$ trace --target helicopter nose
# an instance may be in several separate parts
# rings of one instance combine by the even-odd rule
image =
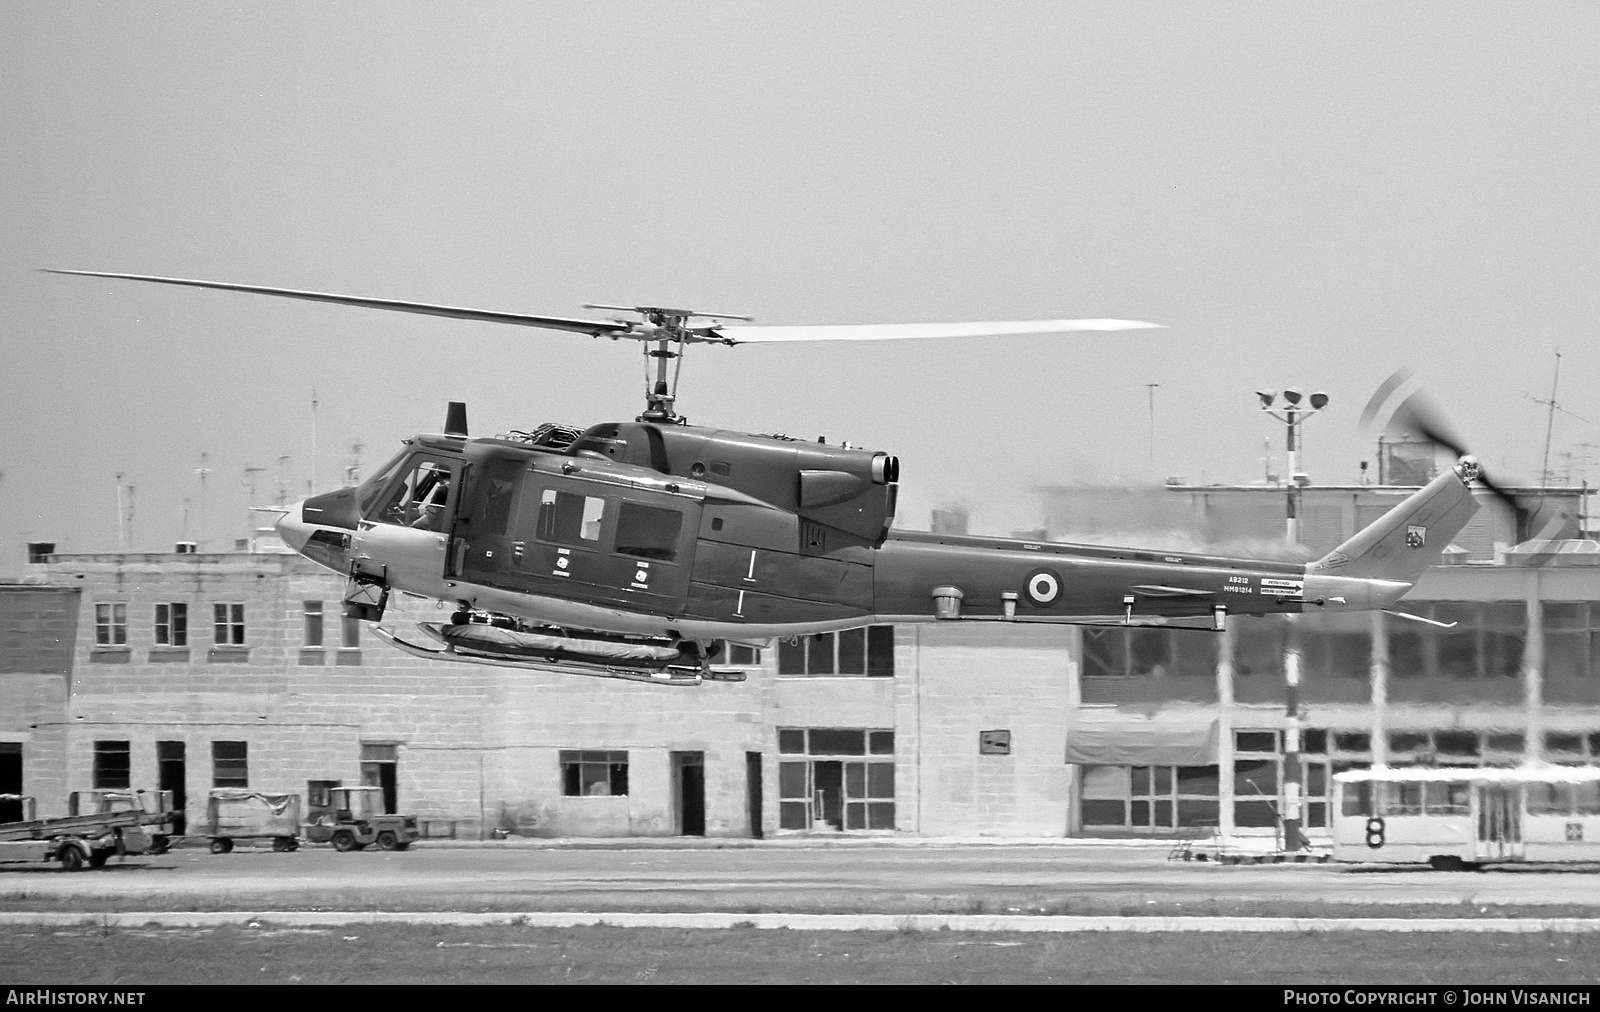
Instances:
[[[275,522],[275,529],[286,545],[298,553],[303,553],[306,546],[315,530],[315,526],[304,523],[303,512],[304,499],[289,506],[288,511]]]

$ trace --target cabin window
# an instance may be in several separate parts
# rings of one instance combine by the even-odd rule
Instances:
[[[1463,782],[1431,782],[1426,784],[1425,805],[1428,814],[1435,815],[1466,814],[1469,810],[1470,796],[1470,784]]]
[[[604,499],[547,489],[541,493],[536,532],[538,539],[568,545],[581,546],[598,542],[604,507]]]
[[[616,553],[657,561],[674,561],[676,552],[684,515],[678,510],[625,502],[619,508],[615,546]]]
[[[624,796],[628,794],[628,752],[624,750],[561,750],[559,754],[562,771],[565,796]]]

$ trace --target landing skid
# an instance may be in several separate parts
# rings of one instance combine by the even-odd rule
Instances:
[[[706,681],[741,682],[747,678],[744,671],[735,670],[670,667],[651,669],[628,668],[567,658],[558,660],[517,656],[449,644],[436,647],[413,642],[382,626],[375,626],[374,631],[382,640],[409,654],[426,659],[617,679],[657,685],[696,686]]]

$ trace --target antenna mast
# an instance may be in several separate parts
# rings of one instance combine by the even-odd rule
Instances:
[[[311,474],[308,485],[310,495],[316,495],[317,466],[318,458],[317,433],[317,417],[318,401],[316,391],[313,386],[311,401]]]
[[[208,452],[202,451],[200,455],[200,466],[194,469],[199,481],[200,495],[199,522],[198,535],[195,540],[198,547],[203,548],[205,544],[207,527],[206,477],[212,470],[206,466],[208,459]]]

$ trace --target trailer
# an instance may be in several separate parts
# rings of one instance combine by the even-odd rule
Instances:
[[[211,838],[210,850],[215,854],[225,854],[232,851],[236,840],[270,840],[274,851],[285,852],[298,850],[300,827],[300,796],[294,793],[271,793],[238,788],[217,788],[210,791],[208,800],[204,835]]]
[[[69,796],[69,816],[104,814],[131,812],[138,816],[138,823],[149,836],[149,848],[145,852],[155,854],[165,853],[169,849],[178,812],[174,808],[174,792],[170,790],[158,791],[139,789],[95,789],[71,792]]]
[[[100,868],[114,854],[143,853],[151,848],[151,840],[140,821],[145,813],[128,810],[83,814],[51,819],[36,819],[35,799],[29,795],[0,795],[0,801],[20,802],[25,816],[21,821],[0,824],[0,862],[58,861],[63,870],[76,871],[85,867]]]

